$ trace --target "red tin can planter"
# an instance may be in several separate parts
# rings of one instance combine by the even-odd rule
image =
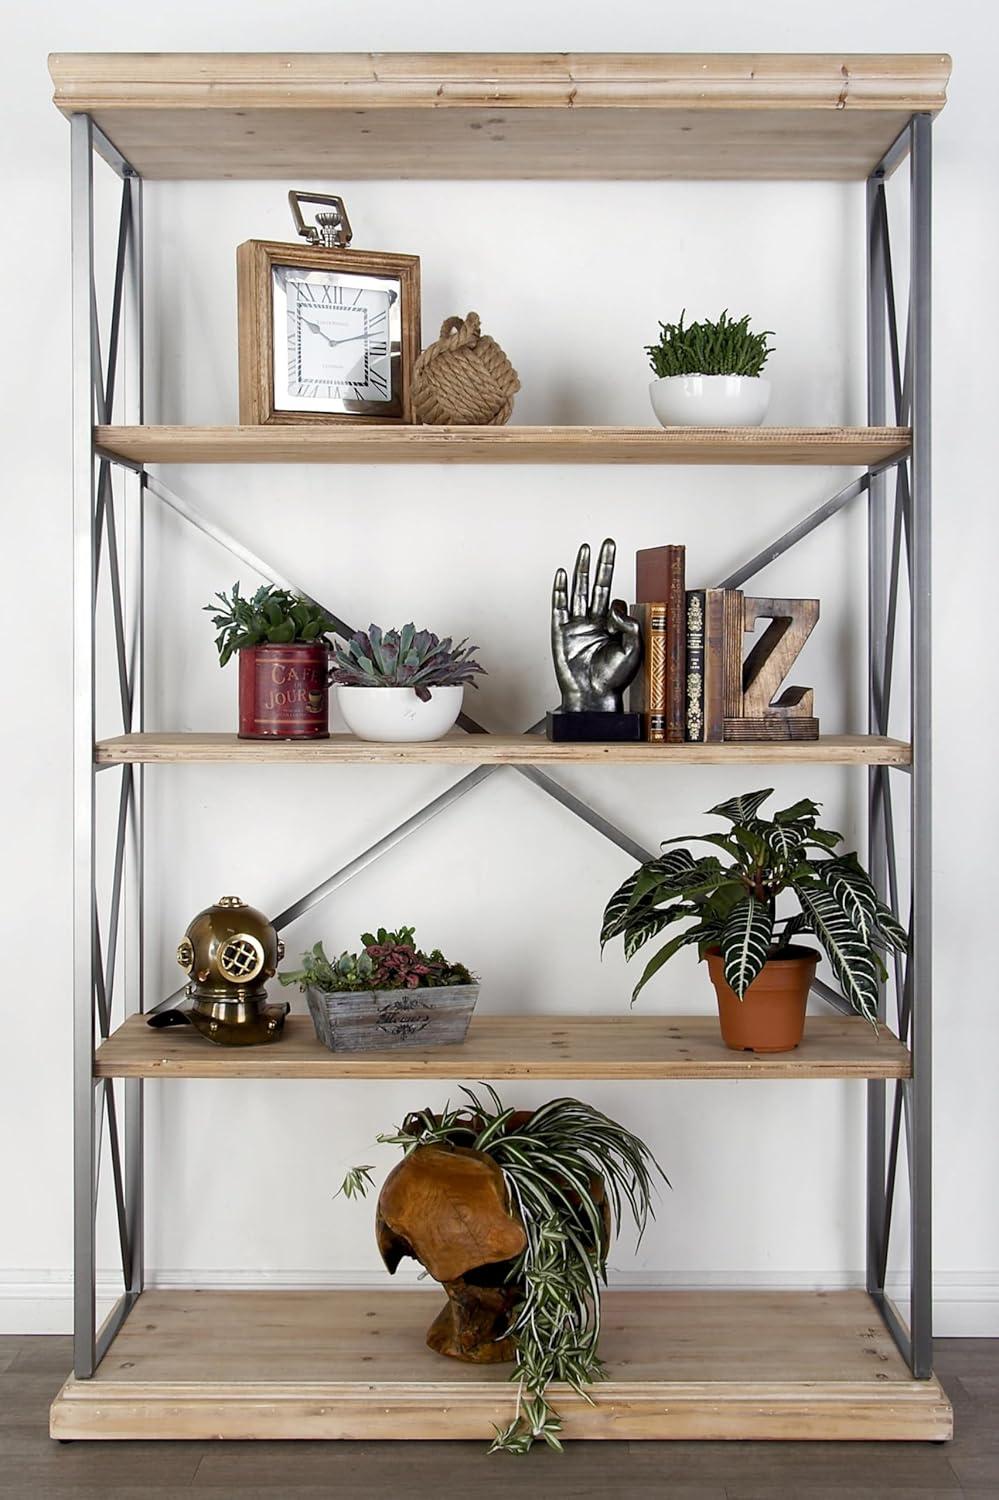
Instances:
[[[283,645],[263,645],[244,648],[238,652],[239,674],[239,737],[250,739],[311,739],[329,737],[328,700],[328,648],[325,644],[308,642]]]

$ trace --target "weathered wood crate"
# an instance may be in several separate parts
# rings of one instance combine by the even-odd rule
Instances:
[[[479,984],[396,990],[328,993],[311,987],[305,992],[318,1039],[329,1049],[335,1051],[382,1051],[410,1046],[423,1047],[461,1044],[465,1039],[470,1019],[479,994]]]

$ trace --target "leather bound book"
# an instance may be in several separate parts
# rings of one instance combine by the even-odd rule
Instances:
[[[686,641],[685,547],[681,545],[669,545],[655,548],[641,549],[636,553],[636,602],[642,604],[666,601],[666,615],[665,741],[669,743],[682,743],[685,738],[686,706],[685,677]]]
[[[667,606],[664,601],[633,605],[631,612],[641,625],[643,652],[641,667],[630,689],[629,709],[642,715],[643,740],[660,744],[665,741]]]
[[[704,740],[708,742],[722,742],[724,738],[725,698],[725,664],[724,641],[725,611],[725,589],[706,589],[704,595],[703,696]]]
[[[685,738],[689,741],[700,742],[704,740],[704,618],[705,591],[695,590],[686,593],[686,631],[685,635],[686,677]]]

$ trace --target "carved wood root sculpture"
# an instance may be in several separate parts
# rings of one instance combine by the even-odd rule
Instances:
[[[393,1273],[403,1257],[410,1256],[421,1262],[447,1293],[448,1303],[429,1330],[427,1343],[439,1352],[472,1362],[489,1363],[513,1360],[515,1352],[513,1342],[507,1335],[511,1313],[522,1292],[516,1285],[504,1284],[510,1263],[526,1248],[526,1234],[512,1209],[503,1172],[490,1156],[470,1148],[417,1147],[391,1171],[379,1195],[376,1225],[377,1244],[387,1269]]]
[[[506,1280],[513,1262],[527,1248],[525,1229],[511,1202],[503,1172],[491,1155],[466,1146],[417,1146],[389,1173],[379,1196],[376,1221],[377,1245],[388,1271],[393,1273],[404,1256],[416,1258],[443,1287],[449,1300],[428,1330],[427,1345],[440,1353],[474,1363],[510,1362],[517,1352],[509,1330],[514,1310],[523,1297],[523,1284]],[[592,1186],[602,1201],[605,1247],[610,1233],[610,1211],[599,1181]],[[530,1118],[529,1112],[518,1112],[509,1120],[506,1133],[512,1133]],[[478,1132],[470,1127],[469,1140]]]

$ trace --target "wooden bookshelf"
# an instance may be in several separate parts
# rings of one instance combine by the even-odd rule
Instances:
[[[875,465],[905,456],[912,438],[909,428],[787,427],[716,428],[483,426],[473,427],[279,425],[230,427],[97,427],[94,440],[100,453],[136,464],[347,463],[384,464],[633,464],[734,465]]]
[[[929,1056],[851,1015],[810,1016],[802,1044],[790,1055],[731,1053],[721,1043],[715,1016],[478,1014],[463,1046],[380,1054],[330,1054],[315,1040],[310,1019],[296,1013],[280,1042],[266,1048],[216,1049],[189,1028],[154,1031],[134,1015],[94,1049],[94,987],[100,976],[90,920],[105,893],[95,883],[92,848],[105,849],[109,830],[98,821],[90,759],[93,737],[93,623],[87,610],[78,643],[75,809],[80,844],[75,880],[76,1368],[52,1406],[51,1431],[58,1438],[491,1438],[512,1417],[516,1397],[507,1368],[464,1365],[435,1355],[423,1344],[441,1292],[381,1291],[125,1291],[96,1341],[92,1322],[98,1179],[91,1170],[114,1114],[94,1111],[92,1075],[144,1079],[894,1080],[911,1116],[911,1348],[880,1292],[608,1292],[601,1349],[610,1379],[593,1387],[593,1405],[557,1387],[566,1438],[944,1439],[952,1435],[951,1405],[929,1370]],[[861,186],[882,164],[887,177],[912,146],[910,280],[915,290],[911,359],[918,452],[928,431],[929,127],[945,101],[950,59],[926,55],[58,54],[49,59],[57,108],[73,118],[73,225],[94,217],[91,149],[126,179],[121,225],[132,224],[126,268],[142,264],[141,218],[130,172],[156,179],[350,182],[352,179],[851,180]],[[104,380],[96,339],[79,338],[74,372],[74,536],[77,577],[93,577],[112,557],[92,480],[94,459],[153,464],[488,464],[837,465],[870,470],[912,458],[913,434],[907,426],[663,430],[657,427],[91,426],[94,382]],[[144,732],[99,740],[96,765],[149,764],[912,766],[912,747],[892,737],[827,735],[813,743],[678,745],[550,745],[543,737],[457,733],[425,745],[374,744],[335,735],[325,742],[244,742],[229,733]],[[927,714],[916,715],[918,759],[912,803],[915,938],[910,970],[915,1036],[926,1038],[931,1014],[921,896],[929,879]],[[126,1109],[124,1174],[116,1183],[125,1286],[142,1285],[142,1112]],[[929,551],[928,465],[913,465],[909,545],[917,580]],[[929,589],[913,588],[908,608],[915,697],[926,687]],[[75,332],[93,318],[91,245],[73,233]],[[866,1188],[871,1201],[884,1190],[887,1164],[868,1152]],[[873,289],[878,292],[873,206],[866,229]],[[128,365],[123,381],[141,409],[142,374]],[[867,1274],[874,1285],[880,1248],[867,1237]],[[121,808],[137,833],[126,777]],[[124,582],[134,596],[134,547]]]
[[[438,740],[405,744],[361,740],[349,734],[332,734],[326,741],[243,740],[230,733],[145,732],[113,737],[97,742],[94,759],[99,766],[123,763],[381,764],[432,764],[470,766],[490,764],[541,765],[560,763],[662,766],[674,764],[819,764],[908,766],[911,762],[911,746],[900,740],[872,736],[828,735],[813,741],[759,742],[664,745],[645,743],[554,743],[539,735],[469,734],[457,730]]]
[[[623,998],[620,1014],[599,1016],[519,1015],[474,1015],[465,1043],[459,1046],[409,1047],[378,1053],[329,1052],[316,1038],[309,1016],[290,1015],[280,1042],[251,1048],[218,1048],[189,1027],[154,1029],[142,1015],[132,1015],[97,1049],[94,1072],[97,1077],[189,1078],[540,1079],[739,1079],[904,1078],[911,1075],[911,1055],[891,1031],[883,1027],[878,1036],[862,1017],[809,1015],[804,1040],[793,1052],[771,1055],[732,1051],[723,1045],[716,1015],[664,1016],[630,1014]]]
[[[84,110],[145,178],[325,180],[374,179],[863,179],[872,171],[916,110],[934,113],[944,106],[951,59],[943,54],[321,54],[60,54],[49,57],[56,106],[66,115]]]
[[[60,1439],[489,1439],[513,1417],[516,1396],[508,1365],[475,1365],[444,1358],[425,1347],[425,1332],[444,1299],[441,1291],[388,1289],[381,1291],[145,1291],[92,1379],[67,1381],[51,1406],[50,1433]],[[591,1387],[592,1405],[560,1385],[549,1393],[564,1422],[562,1439],[702,1439],[941,1440],[952,1436],[952,1411],[937,1379],[914,1380],[864,1292],[680,1291],[609,1291],[604,1294],[601,1345],[607,1379]]]

